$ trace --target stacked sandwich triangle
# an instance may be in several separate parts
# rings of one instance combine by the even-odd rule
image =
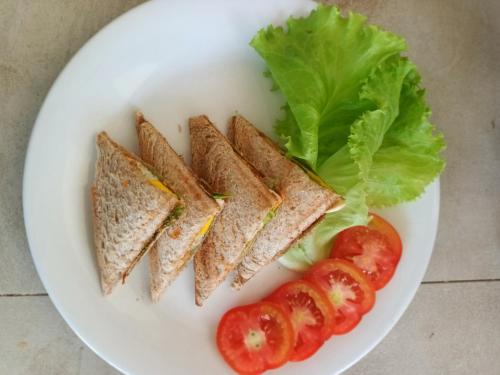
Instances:
[[[325,213],[341,203],[341,199],[315,176],[287,158],[275,144],[240,115],[230,120],[228,139],[204,115],[189,119],[192,164],[190,169],[155,127],[138,114],[136,124],[141,160],[114,142],[103,132],[97,136],[98,155],[95,178],[91,193],[94,216],[94,237],[103,293],[108,294],[121,279],[122,283],[143,255],[149,252],[151,297],[156,302],[194,256],[195,286],[195,303],[200,306],[220,284],[234,271],[233,287],[238,289],[261,269],[281,255],[310,228],[320,221]]]

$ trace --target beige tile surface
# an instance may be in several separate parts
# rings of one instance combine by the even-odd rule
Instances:
[[[426,277],[426,281],[500,279],[500,107],[500,2],[496,0],[343,0],[332,2],[367,13],[372,21],[405,36],[409,45],[409,53],[421,69],[428,92],[434,121],[444,131],[448,144],[446,155],[449,165],[442,177],[442,197],[440,226],[435,251]],[[104,25],[142,0],[81,0],[59,1],[0,0],[0,208],[0,374],[111,374],[115,372],[81,343],[61,319],[47,297],[11,297],[7,295],[45,293],[33,267],[25,236],[21,206],[22,170],[29,135],[41,103],[57,74],[84,42]],[[500,374],[500,281],[424,285],[400,323],[378,347],[351,370],[348,374]]]
[[[421,286],[413,302],[401,320],[381,344],[365,358],[345,374],[347,375],[368,374],[372,375],[401,374],[409,375],[468,374],[494,375],[500,373],[500,313],[500,282],[477,282],[469,283],[429,284]]]
[[[64,1],[54,0],[32,1],[2,0],[0,4],[0,111],[2,115],[0,122],[0,294],[17,293],[39,293],[44,291],[32,263],[26,239],[22,216],[21,188],[23,168],[28,139],[36,116],[46,94],[55,78],[74,53],[96,32],[106,24],[133,6],[144,1],[138,0],[87,0],[83,1],[77,0]]]
[[[118,373],[98,357],[79,340],[63,320],[53,306],[48,297],[20,297],[0,298],[0,374],[21,374],[32,375],[59,374],[63,375],[80,374],[114,374]]]
[[[500,282],[476,282],[472,283],[428,284],[421,287],[407,312],[385,340],[370,354],[348,371],[345,375],[375,375],[400,374],[411,375],[470,374],[493,375],[498,374],[500,367],[500,342],[498,338],[500,323]],[[94,354],[75,336],[55,310],[47,297],[13,297],[0,299],[0,374],[28,374],[32,375],[57,374],[105,375],[118,373]]]

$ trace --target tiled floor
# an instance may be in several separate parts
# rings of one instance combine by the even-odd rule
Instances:
[[[396,327],[380,345],[347,373],[352,374],[500,374],[500,59],[500,2],[493,0],[474,1],[458,0],[372,0],[343,0],[340,5],[364,11],[374,22],[407,37],[410,54],[422,71],[433,111],[433,119],[445,133],[448,144],[446,155],[449,164],[442,178],[442,200],[440,226],[436,247],[425,281],[412,304]],[[29,135],[38,110],[52,82],[68,60],[86,40],[108,22],[141,1],[137,0],[33,1],[2,0],[0,4],[0,170],[0,355],[0,374],[110,374],[116,372],[96,356],[78,339],[54,309],[33,267],[25,236],[21,206],[22,169]]]

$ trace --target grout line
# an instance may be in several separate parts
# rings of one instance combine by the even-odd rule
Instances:
[[[492,279],[482,279],[462,280],[458,280],[438,281],[424,281],[420,284],[425,285],[446,284],[451,284],[472,283],[483,283],[496,282],[500,282],[500,279],[496,278]]]
[[[24,294],[16,293],[9,293],[5,294],[0,294],[0,297],[33,297],[48,296],[48,294],[46,293],[28,293]]]
[[[429,285],[450,284],[454,284],[477,283],[481,283],[500,282],[500,278],[496,278],[492,279],[473,279],[469,280],[465,279],[464,280],[432,281],[425,281],[421,282],[421,285]],[[26,294],[18,293],[9,293],[5,294],[0,294],[0,298],[3,297],[45,297],[49,295],[46,293],[24,293]]]

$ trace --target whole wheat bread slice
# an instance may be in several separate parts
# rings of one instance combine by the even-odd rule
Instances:
[[[235,152],[225,137],[215,127],[206,116],[193,117],[189,120],[192,155],[192,167],[195,173],[208,184],[212,191],[228,195],[223,210],[215,220],[212,229],[194,257],[195,283],[195,304],[200,305],[239,263],[256,235],[264,226],[266,217],[281,204],[281,199],[276,194],[269,190],[256,174],[254,170]]]
[[[340,197],[329,189],[313,181],[303,169],[283,155],[279,148],[267,137],[241,116],[236,116],[231,119],[229,131],[229,138],[237,152],[263,175],[264,182],[281,196],[283,201],[274,218],[257,236],[253,245],[237,268],[237,273],[232,286],[238,289],[262,268],[284,253],[292,243],[296,239],[334,205],[341,201]]]
[[[167,141],[153,125],[145,120],[141,113],[137,113],[136,124],[141,158],[154,168],[160,179],[182,198],[185,204],[185,209],[178,219],[159,237],[149,253],[151,278],[150,285],[151,294],[153,301],[157,302],[163,292],[179,274],[195,253],[196,249],[209,231],[211,224],[220,210],[219,205],[199,184],[197,179],[179,156],[171,147]]]
[[[102,290],[105,295],[110,293],[118,282],[125,279],[140,259],[151,247],[159,235],[163,232],[173,210],[179,206],[180,202],[176,195],[167,189],[160,189],[151,182],[154,178],[150,171],[138,158],[110,139],[104,131],[97,135],[96,141],[98,150],[94,183],[91,189],[91,198],[93,209],[93,219],[94,239],[98,265],[100,269]]]

